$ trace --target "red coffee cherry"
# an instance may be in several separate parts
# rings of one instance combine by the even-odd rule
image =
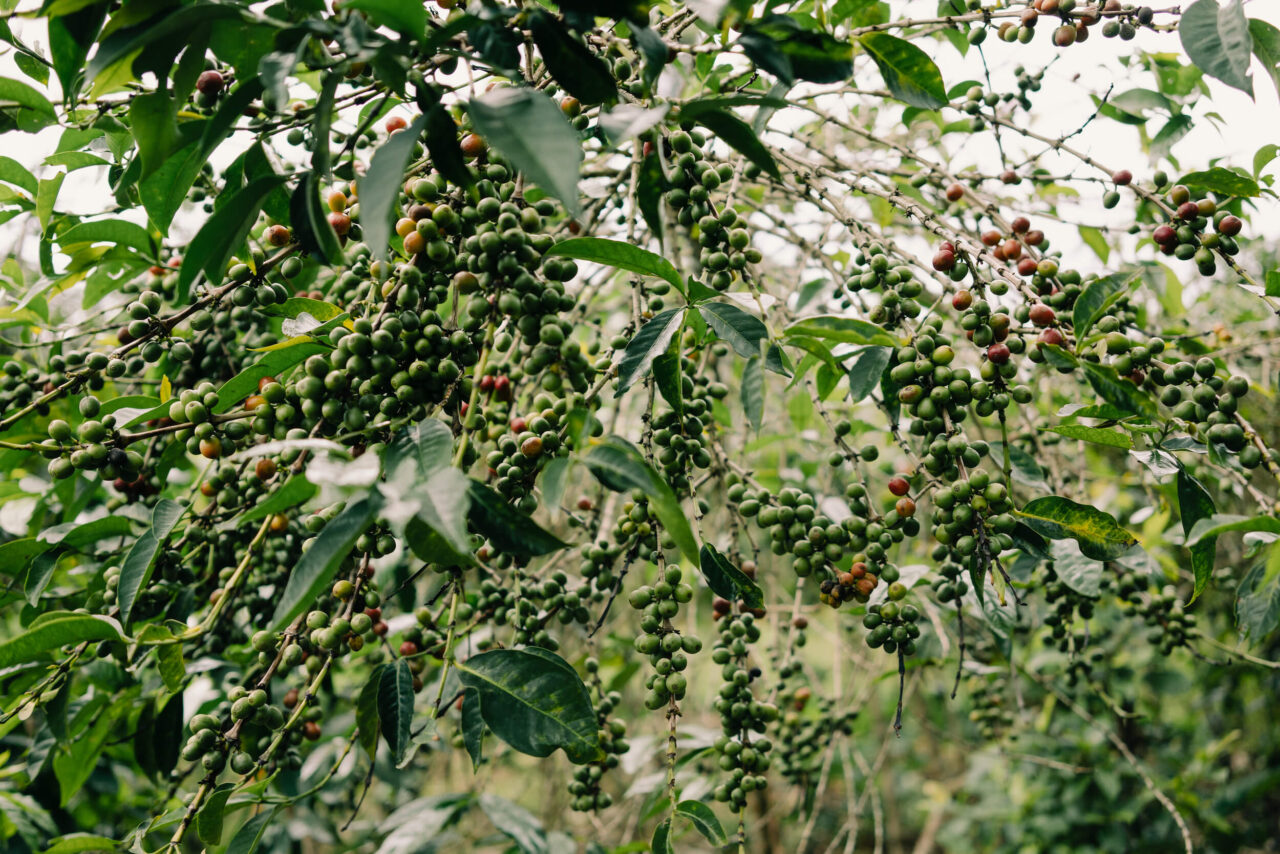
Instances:
[[[419,647],[414,641],[406,640],[400,645],[399,652],[401,656],[406,657],[416,655],[419,651]]]
[[[1015,234],[1024,234],[1028,232],[1030,228],[1030,223],[1027,217],[1019,216],[1012,221],[1011,226],[1012,232]]]
[[[1056,320],[1056,315],[1053,309],[1049,306],[1042,303],[1038,303],[1030,307],[1030,320],[1037,326],[1042,327],[1046,327],[1052,324]]]
[[[408,121],[403,117],[398,115],[388,118],[384,125],[385,130],[389,134],[403,129],[408,126]]]
[[[962,184],[954,183],[949,185],[945,194],[948,201],[953,202],[959,201],[964,195],[965,190]]]
[[[1119,186],[1127,186],[1133,181],[1133,175],[1131,171],[1126,169],[1122,169],[1113,173],[1112,178],[1113,182]]]
[[[1011,356],[1011,352],[1008,346],[1003,343],[995,343],[988,347],[986,354],[988,359],[995,364],[1004,364],[1008,362]]]
[[[1167,224],[1162,224],[1153,231],[1152,237],[1155,242],[1162,246],[1178,243],[1176,230],[1171,226]]]
[[[1058,346],[1062,346],[1065,342],[1065,338],[1059,330],[1055,328],[1048,328],[1043,331],[1038,338],[1040,343]]]
[[[1235,236],[1242,230],[1243,224],[1239,218],[1233,215],[1228,215],[1221,220],[1217,226],[1217,231],[1226,236]]]
[[[954,295],[952,299],[952,305],[954,309],[962,311],[967,309],[973,304],[973,297],[971,292],[967,290],[961,290]]]
[[[219,94],[225,85],[225,81],[222,74],[216,70],[206,70],[199,75],[196,84],[196,89],[203,94],[207,96],[213,96]]]
[[[888,488],[891,493],[896,496],[904,496],[910,491],[910,483],[904,478],[899,476],[892,479],[888,482]]]
[[[934,269],[941,272],[945,272],[951,270],[955,264],[955,256],[953,252],[945,250],[940,250],[932,257],[932,265]]]
[[[1003,236],[998,230],[990,229],[982,233],[981,238],[982,243],[987,246],[995,246],[1001,242]]]

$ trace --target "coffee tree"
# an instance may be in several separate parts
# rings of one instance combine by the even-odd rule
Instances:
[[[1280,281],[1269,233],[1275,144],[1243,163],[1178,160],[1179,140],[1203,137],[1223,85],[1248,92],[1274,122],[1280,32],[1234,0],[1153,9],[1112,0],[522,3],[371,0],[200,3],[49,0],[35,9],[8,2],[0,30],[14,63],[0,87],[4,140],[39,157],[0,157],[5,233],[26,238],[0,268],[0,537],[4,632],[0,647],[0,836],[5,851],[555,851],[836,850],[1235,851],[1274,843],[1279,746],[1273,721],[1280,611],[1275,382]],[[1077,116],[1058,102],[1071,63],[1111,67],[1115,82]]]

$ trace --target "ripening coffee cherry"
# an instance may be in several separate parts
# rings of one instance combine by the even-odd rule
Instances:
[[[943,272],[951,270],[955,265],[956,258],[954,252],[944,249],[939,251],[932,257],[932,265],[934,269]]]
[[[1126,169],[1122,169],[1113,173],[1112,180],[1117,186],[1127,186],[1133,181],[1133,175],[1131,171]]]
[[[1227,236],[1235,236],[1242,230],[1243,224],[1239,218],[1233,215],[1228,215],[1220,220],[1216,226],[1218,233]]]
[[[464,135],[461,141],[460,147],[464,155],[470,158],[475,158],[481,156],[485,152],[487,147],[483,139],[479,136],[473,133]]]
[[[1037,303],[1030,307],[1029,316],[1034,325],[1041,327],[1046,327],[1052,324],[1057,317],[1053,309],[1042,303]]]
[[[389,135],[405,128],[409,125],[407,121],[403,116],[397,115],[388,118],[384,124],[384,128]]]
[[[961,311],[968,309],[973,304],[973,297],[971,292],[967,290],[960,290],[952,297],[952,305],[954,309]]]
[[[223,76],[218,70],[206,70],[199,75],[196,84],[196,89],[202,94],[209,96],[215,96],[221,92],[225,84]]]
[[[335,211],[328,214],[328,222],[338,236],[346,236],[350,231],[352,223],[351,218],[345,213]]]
[[[959,201],[964,196],[965,190],[962,184],[954,183],[948,186],[945,195],[948,201],[953,202]]]
[[[988,347],[986,354],[988,359],[993,363],[998,365],[1007,363],[1009,361],[1011,354],[1010,348],[1003,342],[997,342]]]
[[[898,476],[890,480],[888,484],[888,488],[891,493],[896,496],[905,496],[910,490],[910,485],[906,478]]]
[[[290,229],[282,225],[272,225],[265,230],[264,237],[269,245],[277,247],[282,247],[288,244],[291,239],[291,234]]]

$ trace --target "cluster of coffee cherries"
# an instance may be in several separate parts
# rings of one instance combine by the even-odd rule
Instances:
[[[599,675],[599,661],[594,657],[588,657],[584,663],[594,696],[600,746],[605,755],[602,759],[579,766],[575,769],[573,781],[569,785],[568,789],[571,796],[571,808],[577,811],[595,811],[605,809],[613,804],[613,797],[601,789],[601,781],[606,772],[617,767],[619,763],[618,757],[629,751],[630,745],[625,738],[627,727],[624,720],[609,716],[622,704],[622,695],[616,691],[606,691]]]
[[[712,660],[722,667],[723,683],[714,706],[721,718],[722,734],[714,743],[719,759],[719,768],[730,776],[717,786],[714,793],[717,800],[728,803],[735,812],[745,808],[747,795],[768,785],[765,774],[771,763],[772,742],[762,736],[770,724],[779,718],[777,706],[755,699],[751,685],[761,675],[759,669],[750,666],[748,660],[750,645],[760,640],[761,632],[752,613],[735,613],[723,610],[728,603],[726,599],[719,612],[719,637],[712,651]]]
[[[888,601],[869,605],[862,625],[867,629],[866,642],[870,648],[881,648],[887,653],[908,656],[915,654],[920,631],[917,624],[921,614],[915,605],[900,601],[909,593],[904,585],[897,581],[888,588]]]
[[[1195,633],[1196,616],[1186,612],[1176,588],[1171,585],[1148,592],[1145,598],[1141,595],[1145,588],[1131,573],[1120,577],[1116,586],[1117,595],[1126,608],[1137,612],[1143,619],[1147,627],[1146,640],[1163,655],[1169,655],[1176,649],[1187,645],[1189,640]]]
[[[846,271],[845,290],[849,296],[841,301],[846,307],[852,304],[856,294],[867,292],[877,293],[880,299],[878,304],[870,310],[868,317],[872,322],[893,329],[905,318],[914,318],[920,314],[922,307],[918,301],[924,292],[924,286],[916,277],[912,268],[902,264],[894,264],[885,246],[873,242],[860,252]]]
[[[1218,444],[1237,455],[1242,466],[1255,469],[1264,461],[1263,455],[1256,445],[1249,443],[1248,436],[1236,419],[1241,399],[1250,391],[1247,377],[1237,375],[1226,378],[1217,375],[1217,366],[1212,358],[1202,357],[1195,362],[1179,361],[1151,374],[1153,383],[1164,386],[1159,396],[1162,403],[1171,408],[1174,417],[1188,422],[1190,431],[1208,443]]]
[[[938,567],[937,577],[931,581],[931,586],[939,602],[946,603],[959,600],[969,591],[968,583],[962,576],[964,569],[958,562],[944,560]]]
[[[667,140],[672,155],[674,168],[665,197],[677,214],[677,221],[686,228],[696,227],[700,251],[699,260],[707,286],[719,291],[728,290],[735,276],[752,264],[761,262],[762,254],[750,245],[750,234],[742,225],[735,209],[725,206],[717,213],[711,194],[734,177],[733,166],[726,163],[716,164],[707,160],[705,135],[695,129],[673,131]]]
[[[682,571],[679,566],[669,566],[661,571],[661,579],[651,586],[641,586],[632,591],[628,598],[631,607],[642,612],[640,623],[641,633],[635,638],[634,647],[641,654],[649,656],[653,671],[646,680],[645,707],[653,711],[684,697],[689,683],[684,672],[688,664],[688,655],[696,654],[702,647],[701,641],[693,635],[681,635],[672,624],[672,620],[678,613],[681,605],[692,601],[693,588],[682,581]]]
[[[682,373],[682,383],[686,397],[682,398],[684,416],[672,409],[661,412],[653,419],[653,441],[656,451],[656,457],[667,481],[678,494],[689,494],[691,488],[690,469],[708,469],[711,464],[711,456],[707,449],[708,439],[704,434],[704,417],[710,413],[713,396],[708,382],[701,378],[697,382],[687,373]],[[716,382],[717,390],[727,394],[727,388]],[[694,367],[692,362],[686,359],[690,371]]]
[[[866,547],[869,536],[887,533],[879,522],[868,525],[864,519],[853,515],[840,524],[817,511],[815,495],[794,487],[785,487],[775,495],[765,488],[751,489],[739,481],[728,486],[727,496],[742,516],[755,519],[757,526],[769,532],[771,549],[774,554],[790,556],[792,569],[801,579],[815,574],[825,581],[833,574],[835,564],[844,558],[847,548]],[[856,535],[853,528],[863,524],[862,532]]]
[[[1183,260],[1193,261],[1202,275],[1213,276],[1217,269],[1216,253],[1220,252],[1229,256],[1239,253],[1239,245],[1236,239],[1243,227],[1243,220],[1228,211],[1219,209],[1214,199],[1206,197],[1193,201],[1189,187],[1179,184],[1169,190],[1166,197],[1174,212],[1171,220],[1156,227],[1150,235],[1162,253]]]
[[[970,681],[967,692],[971,707],[969,718],[978,728],[980,736],[985,740],[992,740],[1008,730],[1014,720],[1013,712],[1006,706],[1007,680],[1002,673],[998,672],[975,678]]]

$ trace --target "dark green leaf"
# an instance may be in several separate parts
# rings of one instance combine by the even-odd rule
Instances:
[[[528,88],[507,87],[495,89],[469,102],[468,111],[477,132],[531,181],[563,202],[572,216],[581,211],[577,187],[579,167],[583,156],[579,138],[557,105],[544,93]]]
[[[362,688],[356,704],[355,712],[359,743],[372,760],[376,758],[378,737],[382,727],[379,706],[382,673],[386,668],[386,664],[379,664],[374,667]]]
[[[1151,398],[1128,380],[1120,378],[1112,367],[1082,360],[1081,365],[1090,384],[1102,399],[1127,413],[1142,415],[1150,417],[1155,415],[1155,405]]]
[[[718,336],[732,347],[737,353],[745,358],[759,357],[761,350],[761,343],[768,340],[768,329],[760,319],[733,304],[724,302],[706,302],[698,305],[698,311]]]
[[[1185,536],[1189,537],[1196,523],[1203,519],[1212,518],[1216,512],[1215,503],[1203,485],[1181,466],[1177,475],[1177,491],[1182,528]],[[1195,580],[1193,592],[1187,604],[1194,602],[1205,588],[1212,575],[1216,551],[1216,537],[1207,535],[1188,547],[1192,558],[1192,567]]]
[[[1235,609],[1237,625],[1242,636],[1255,643],[1260,642],[1280,624],[1280,544],[1272,544],[1266,560],[1257,562],[1241,580],[1237,589],[1237,596]]]
[[[1183,175],[1179,182],[1193,191],[1202,194],[1214,193],[1223,196],[1257,197],[1261,191],[1256,181],[1251,177],[1235,170],[1222,167],[1214,167],[1207,170],[1194,172]]]
[[[1197,0],[1182,11],[1178,26],[1179,35],[1186,54],[1198,68],[1232,87],[1253,95],[1252,82],[1248,73],[1251,62],[1252,44],[1249,27],[1240,0],[1229,0],[1222,6],[1215,0]]]
[[[667,483],[648,465],[636,447],[618,436],[609,436],[589,450],[583,458],[584,462],[600,482],[613,491],[623,492],[638,488],[649,497],[652,510],[665,530],[670,534],[683,554],[692,562],[699,561],[699,549],[691,527],[678,498]]]
[[[259,381],[265,377],[280,377],[284,372],[303,361],[310,356],[328,352],[328,348],[320,344],[309,341],[300,341],[286,347],[265,352],[258,361],[223,384],[218,391],[219,402],[215,408],[215,412],[221,413],[237,407],[244,399],[257,391]]]
[[[623,241],[591,237],[580,237],[558,242],[545,254],[583,260],[662,279],[682,293],[686,292],[684,282],[675,268],[668,260],[657,254]]]
[[[1077,299],[1073,308],[1072,321],[1078,348],[1082,347],[1086,335],[1093,326],[1107,311],[1114,303],[1126,294],[1131,286],[1138,279],[1139,273],[1116,273],[1095,280],[1087,284]]]
[[[923,50],[911,42],[883,32],[870,32],[860,36],[859,41],[878,67],[888,89],[895,98],[910,105],[924,109],[937,109],[947,104],[946,89],[938,67]]]
[[[690,821],[703,837],[713,846],[722,847],[728,843],[725,833],[717,817],[710,807],[700,801],[687,800],[677,803],[675,810],[675,814]]]
[[[265,831],[274,818],[278,807],[274,806],[269,809],[265,809],[248,819],[237,831],[228,844],[224,854],[252,854],[257,848]]]
[[[652,854],[675,854],[670,840],[671,820],[669,817],[664,819],[655,829],[651,840],[650,847]]]
[[[349,505],[326,525],[291,570],[286,586],[280,595],[270,626],[272,631],[281,631],[314,602],[329,588],[343,560],[351,553],[356,541],[375,517],[381,505],[381,497],[374,491],[369,496]]]
[[[181,138],[176,119],[177,105],[168,92],[156,91],[134,96],[130,101],[129,112],[129,124],[137,144],[142,168],[141,177],[145,178],[159,169],[162,163],[181,146]]]
[[[558,748],[563,750],[572,762],[580,764],[596,760],[600,754],[596,717],[585,685],[571,666],[553,653],[538,648],[496,650],[473,656],[456,664],[462,684],[479,694],[481,714],[489,729],[515,749],[529,755],[545,757]]]
[[[557,19],[547,12],[535,10],[528,17],[527,24],[548,71],[561,87],[584,104],[592,105],[615,101],[618,93],[610,68],[582,42],[569,33]]]
[[[1054,571],[1064,584],[1079,595],[1096,599],[1100,593],[1104,567],[1103,562],[1085,556],[1077,543],[1071,540],[1055,540],[1049,545],[1054,561]]]
[[[618,381],[615,397],[619,397],[637,381],[647,375],[657,357],[667,351],[682,325],[684,317],[684,308],[666,309],[654,317],[638,331],[628,344],[618,365]]]
[[[286,176],[275,175],[256,179],[233,195],[222,207],[216,209],[189,244],[179,271],[178,292],[180,301],[184,300],[198,274],[203,271],[210,284],[220,284],[225,274],[229,261],[245,240],[256,221],[268,194],[286,181]]]
[[[659,392],[681,419],[683,419],[683,405],[681,383],[680,357],[677,353],[665,352],[658,356],[653,363],[653,374]]]
[[[525,558],[552,553],[566,547],[566,543],[540,527],[528,516],[518,511],[503,497],[478,481],[471,479],[467,486],[470,502],[467,518],[473,528],[493,543],[500,551],[519,557]]]
[[[125,220],[111,219],[80,223],[59,234],[56,239],[61,247],[70,247],[78,243],[88,244],[105,242],[137,249],[146,259],[154,258],[154,249],[151,238],[145,228]]]
[[[771,14],[744,27],[737,41],[749,58],[758,65],[789,84],[798,79],[819,83],[835,83],[847,79],[852,73],[852,45],[825,32],[805,29],[793,18],[777,14]]]
[[[1280,519],[1270,516],[1247,517],[1223,514],[1216,514],[1211,517],[1199,520],[1186,537],[1187,546],[1194,545],[1203,539],[1234,531],[1251,532],[1263,532],[1271,534],[1280,534]]]
[[[337,88],[344,76],[340,69],[331,69],[323,77],[313,112],[312,133],[313,144],[311,166],[316,175],[323,179],[328,177],[330,171],[331,153],[330,129],[334,114],[334,100]],[[362,212],[366,201],[363,195],[364,183],[360,185]]]
[[[764,412],[765,388],[763,360],[758,355],[748,360],[745,365],[743,371],[740,394],[744,412],[753,428],[758,431],[762,425]]]
[[[1083,554],[1096,560],[1113,560],[1138,542],[1135,537],[1118,524],[1114,517],[1091,506],[1082,504],[1057,496],[1048,496],[1031,501],[1015,514],[1031,529],[1049,539],[1073,538],[1079,545]]]
[[[152,526],[135,541],[121,566],[117,595],[121,622],[128,627],[132,610],[139,594],[149,580],[160,548],[186,510],[182,505],[165,497],[157,503],[152,512]]]
[[[497,830],[512,839],[522,854],[548,854],[548,842],[542,825],[534,815],[518,805],[504,798],[486,792],[478,797],[478,804]]]
[[[414,146],[424,132],[428,119],[425,115],[419,117],[405,129],[393,135],[374,153],[366,174],[359,182],[360,220],[364,232],[362,238],[377,258],[385,258],[396,212],[396,204],[404,179],[405,170],[412,155]]]
[[[731,147],[743,155],[762,170],[776,179],[782,180],[776,161],[768,149],[761,141],[750,125],[727,110],[707,110],[697,113],[697,121]]]
[[[196,830],[198,838],[207,845],[214,846],[221,844],[224,823],[225,809],[228,799],[235,787],[230,784],[223,784],[216,787],[213,793],[206,798],[205,802],[196,815]]]
[[[710,543],[704,543],[699,554],[699,565],[702,574],[712,591],[723,598],[735,603],[740,600],[752,609],[764,607],[763,593],[758,585],[732,563]]]
[[[851,402],[857,402],[863,399],[878,387],[893,353],[887,346],[868,346],[858,352],[848,370],[849,397]]]
[[[464,745],[472,761],[473,772],[477,771],[483,759],[483,740],[485,729],[485,725],[481,710],[480,692],[473,688],[467,688],[464,692],[461,714],[461,723]]]
[[[398,767],[411,755],[411,727],[414,703],[413,676],[406,658],[398,658],[395,662],[384,667],[381,673],[378,692],[378,713],[381,733],[391,749],[393,763]]]
[[[306,251],[316,256],[325,264],[338,264],[342,258],[342,249],[338,237],[329,223],[319,197],[319,178],[312,172],[307,172],[290,197],[290,219],[297,240]]]
[[[472,174],[467,166],[458,141],[458,129],[455,121],[444,106],[436,104],[424,113],[426,119],[425,142],[432,164],[439,173],[449,181],[456,185],[469,188],[474,182]]]
[[[0,78],[0,111],[13,116],[20,130],[33,132],[56,121],[56,113],[50,99],[33,87],[25,83],[7,78]]]

